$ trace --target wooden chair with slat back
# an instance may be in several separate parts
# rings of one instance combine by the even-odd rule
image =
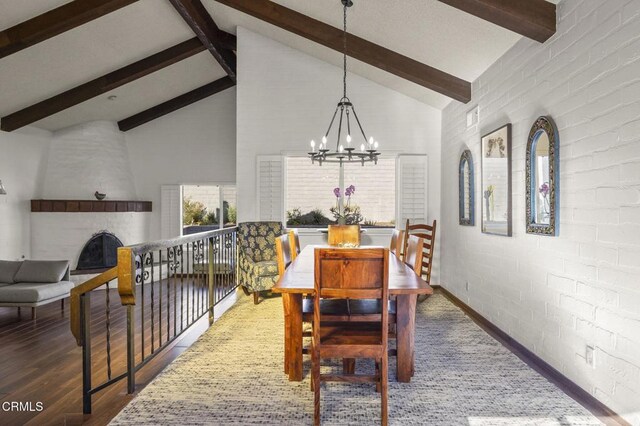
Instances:
[[[404,241],[404,231],[400,230],[394,229],[392,233],[389,251],[393,254],[399,258],[401,258]]]
[[[415,235],[408,236],[406,248],[404,254],[404,263],[413,269],[418,276],[422,276],[423,256],[424,244],[425,240]]]
[[[339,246],[356,247],[360,245],[360,225],[328,225],[328,244],[331,246]]]
[[[291,234],[287,233],[276,237],[275,240],[278,274],[281,277],[289,266],[293,260],[291,242]],[[285,326],[285,335],[290,335],[290,330],[287,301],[287,297],[283,297],[284,322]],[[287,354],[285,353],[284,357],[285,373],[287,373]]]
[[[418,224],[410,225],[409,220],[407,220],[404,238],[404,248],[406,253],[408,238],[411,234],[424,239],[423,250],[423,258],[421,272],[419,274],[429,285],[430,283],[434,250],[435,250],[436,234],[436,230],[437,220],[433,221],[432,225],[422,224]]]
[[[335,381],[361,383],[365,382],[376,383],[381,392],[381,416],[383,425],[387,425],[388,351],[388,298],[389,250],[382,248],[317,248],[315,252],[315,279],[314,312],[312,346],[312,387],[314,391],[314,425],[320,425],[320,385],[322,381]],[[368,299],[377,299],[382,307],[380,319],[374,323],[326,323],[320,309],[321,298],[339,298],[351,300]],[[351,372],[340,374],[320,374],[320,363],[322,358],[373,358],[376,362],[376,373],[372,375],[355,374]]]
[[[292,258],[292,260],[295,260],[301,250],[298,231],[295,229],[288,231],[290,242]]]
[[[279,276],[283,275],[286,269],[291,263],[293,260],[291,242],[291,237],[289,233],[278,236],[275,238],[278,272]]]

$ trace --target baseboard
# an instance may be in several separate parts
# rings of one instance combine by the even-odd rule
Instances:
[[[436,291],[442,293],[445,297],[462,310],[477,324],[485,331],[536,371],[553,383],[606,424],[613,426],[632,426],[618,414],[573,382],[559,371],[510,336],[450,292],[440,285],[431,285]]]

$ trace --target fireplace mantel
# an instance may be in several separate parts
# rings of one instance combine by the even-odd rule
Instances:
[[[146,201],[108,200],[101,201],[93,200],[42,200],[31,200],[31,212],[45,212],[68,213],[85,213],[89,212],[96,213],[111,213],[134,212],[152,212],[152,201]]]

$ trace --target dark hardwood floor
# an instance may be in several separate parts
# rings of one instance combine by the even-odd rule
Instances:
[[[32,320],[30,309],[23,308],[21,318],[17,308],[0,308],[0,425],[19,425],[106,424],[134,397],[126,393],[126,378],[94,395],[91,415],[82,415],[82,348],[77,345],[69,327],[69,302],[67,298],[64,308],[57,302],[37,308],[37,320]],[[208,319],[206,314],[181,335],[136,374],[136,391],[140,390],[167,365],[194,342],[208,327]],[[103,382],[107,376],[106,359],[105,320],[106,293],[103,289],[92,292],[91,303],[91,312],[93,367],[92,374],[94,387]],[[124,372],[126,363],[126,318],[115,289],[110,290],[111,319],[111,360],[113,377]],[[31,402],[33,411],[4,411],[5,402]],[[146,353],[150,351],[151,344],[149,324],[147,324],[144,341]],[[140,358],[141,330],[138,311],[137,330],[138,362]],[[150,317],[149,297],[147,292],[145,319]],[[217,314],[221,313],[225,306],[224,302],[215,309]],[[36,403],[42,403],[42,410],[38,412]],[[156,321],[155,331],[157,336],[158,326]]]

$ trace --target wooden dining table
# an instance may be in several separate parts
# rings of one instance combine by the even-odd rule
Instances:
[[[285,337],[284,348],[285,370],[291,381],[301,381],[303,377],[303,295],[314,295],[314,249],[328,246],[307,245],[286,270],[272,290],[276,293],[282,293],[285,319]],[[414,373],[414,348],[415,322],[417,295],[433,293],[433,289],[408,266],[394,255],[389,255],[389,294],[396,297],[396,336],[397,378],[398,382],[409,382]]]

